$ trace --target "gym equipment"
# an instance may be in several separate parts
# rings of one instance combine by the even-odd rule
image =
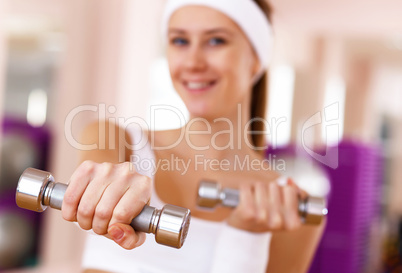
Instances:
[[[132,220],[131,225],[136,231],[155,234],[155,239],[157,243],[176,248],[181,248],[185,240],[187,235],[191,217],[190,210],[180,207],[167,204],[160,210],[150,206],[144,206],[143,210]],[[16,202],[19,207],[38,212],[42,212],[49,206],[55,209],[61,209],[64,195],[68,185],[54,182],[54,179],[51,173],[33,168],[27,168],[23,173],[19,179],[16,194]]]
[[[38,149],[32,141],[22,135],[14,134],[11,133],[3,137],[1,145],[1,159],[5,159],[0,161],[0,191],[4,190],[4,191],[8,190],[15,189],[15,185],[20,175],[27,167],[32,166],[38,166],[39,153]]]
[[[0,272],[4,269],[8,269],[20,266],[23,262],[29,256],[34,244],[34,230],[33,223],[29,221],[23,215],[19,215],[10,210],[11,211],[0,211]]]
[[[0,171],[0,272],[21,267],[31,267],[37,265],[40,259],[39,255],[40,234],[42,223],[42,215],[36,213],[31,211],[19,209],[15,202],[15,191],[19,177],[24,170],[28,167],[32,167],[40,169],[45,169],[48,161],[49,150],[51,135],[48,126],[34,127],[28,124],[25,117],[10,116],[6,113],[0,121],[2,137],[0,145],[1,158]]]
[[[206,208],[213,208],[219,204],[228,207],[236,207],[239,202],[239,192],[237,189],[227,188],[221,188],[221,185],[219,183],[212,181],[204,181],[206,180],[200,182],[198,189],[197,204],[198,206]],[[328,212],[326,205],[325,199],[316,197],[309,196],[304,200],[299,200],[299,205],[298,209],[303,223],[308,224],[312,224],[317,225],[321,223],[324,217]]]

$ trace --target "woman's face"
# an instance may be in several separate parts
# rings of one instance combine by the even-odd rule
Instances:
[[[177,10],[171,17],[168,28],[168,60],[171,77],[175,88],[187,107],[192,117],[214,118],[228,115],[237,109],[237,104],[242,103],[247,106],[251,95],[252,81],[253,77],[257,72],[260,65],[249,41],[241,29],[229,17],[211,8],[200,6],[186,6]]]

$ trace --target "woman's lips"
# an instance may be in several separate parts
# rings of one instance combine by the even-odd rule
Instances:
[[[216,83],[218,81],[184,81],[183,83],[185,88],[190,92],[195,93],[205,92],[210,90]]]

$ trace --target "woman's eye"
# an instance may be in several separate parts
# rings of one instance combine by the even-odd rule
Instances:
[[[172,44],[181,46],[189,44],[188,43],[188,41],[186,39],[182,38],[173,38],[171,41]]]
[[[209,40],[209,44],[214,46],[216,45],[220,45],[225,43],[225,40],[221,38],[212,38]]]

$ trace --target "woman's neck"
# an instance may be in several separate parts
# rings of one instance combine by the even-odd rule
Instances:
[[[190,119],[186,126],[182,128],[185,132],[183,141],[184,140],[191,150],[199,154],[206,154],[210,157],[220,159],[230,157],[234,155],[246,155],[254,152],[251,132],[250,113],[249,104],[238,104],[236,108],[225,116],[211,119],[190,116]]]

